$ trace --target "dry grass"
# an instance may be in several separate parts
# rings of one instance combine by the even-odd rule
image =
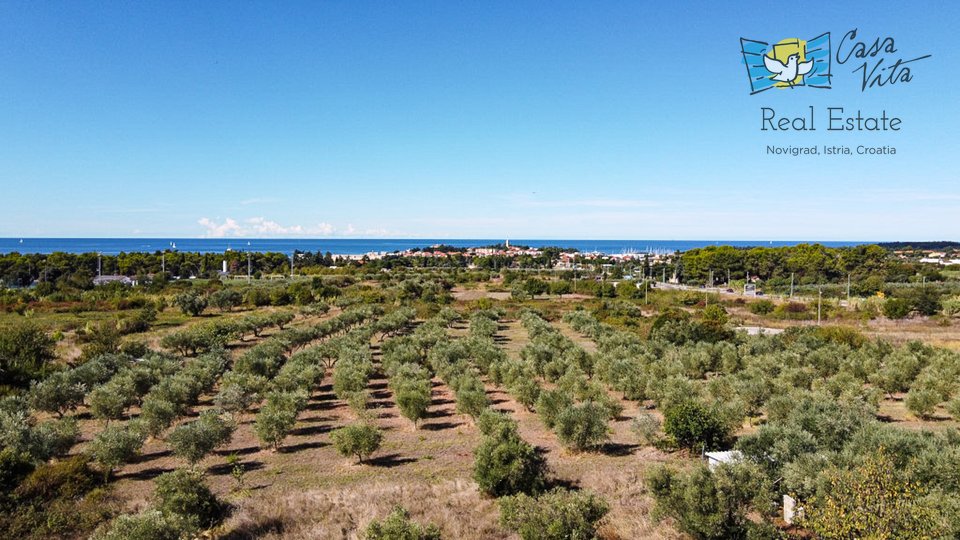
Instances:
[[[248,500],[242,504],[223,527],[222,539],[241,540],[258,538],[299,540],[316,539],[352,539],[361,538],[360,532],[373,520],[383,518],[394,506],[401,505],[410,512],[412,519],[421,523],[435,523],[442,528],[444,538],[480,539],[497,539],[510,537],[497,525],[498,513],[495,501],[481,497],[473,482],[462,479],[442,480],[434,483],[413,479],[382,480],[376,479],[349,487],[288,491]]]

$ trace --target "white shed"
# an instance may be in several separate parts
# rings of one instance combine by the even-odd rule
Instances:
[[[711,471],[721,464],[726,463],[736,463],[742,460],[743,456],[741,452],[735,450],[733,451],[725,451],[705,452],[703,455],[708,466]]]

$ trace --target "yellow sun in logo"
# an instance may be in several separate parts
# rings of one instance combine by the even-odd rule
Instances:
[[[799,55],[798,63],[806,62],[806,41],[796,38],[789,38],[781,40],[777,43],[768,51],[767,56],[777,60],[782,63],[786,64],[790,55],[795,54]],[[774,86],[778,88],[785,88],[790,87],[796,84],[802,84],[803,80],[803,76],[799,75],[791,82],[777,82]]]

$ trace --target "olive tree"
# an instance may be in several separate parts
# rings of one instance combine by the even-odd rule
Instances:
[[[111,420],[122,419],[126,410],[137,401],[136,388],[132,379],[123,377],[94,389],[87,398],[91,412],[94,417],[105,420],[108,425]]]
[[[394,393],[394,397],[401,414],[413,422],[415,429],[420,419],[424,418],[431,401],[432,390],[429,375],[424,368],[410,364],[404,364],[390,380],[389,384]]]
[[[305,406],[306,396],[297,392],[272,392],[263,405],[257,415],[254,428],[257,435],[261,442],[277,450],[295,424],[298,413]]]
[[[235,423],[222,415],[219,411],[210,410],[201,413],[197,420],[182,424],[171,431],[167,439],[175,455],[184,459],[191,465],[195,465],[216,448],[228,443],[236,427]]]
[[[475,376],[465,376],[461,378],[460,383],[455,393],[456,399],[456,408],[458,412],[466,414],[475,419],[479,417],[481,413],[489,407],[490,402],[483,384],[481,380]]]
[[[609,430],[607,424],[607,410],[601,405],[590,401],[569,406],[557,416],[555,430],[560,441],[566,447],[576,451],[583,451],[594,447],[607,440],[609,436]]]
[[[202,294],[195,292],[179,293],[174,299],[173,304],[180,309],[183,314],[197,317],[207,308],[207,300]]]
[[[597,536],[597,523],[609,512],[609,504],[597,495],[583,491],[570,491],[558,488],[537,497],[522,494],[506,497],[500,500],[501,522],[506,528],[516,531],[522,540],[548,540],[591,539]]]
[[[105,479],[108,479],[114,470],[121,465],[130,461],[138,455],[145,440],[145,434],[139,425],[129,424],[125,426],[109,426],[95,436],[90,445],[90,454],[93,460],[104,468]]]
[[[482,492],[497,497],[519,493],[536,493],[542,490],[546,482],[546,461],[541,452],[522,439],[517,431],[516,423],[504,416],[491,411],[483,413],[478,423],[485,435],[481,443],[474,452],[475,458],[473,469],[473,477]]]
[[[57,372],[50,376],[40,383],[35,383],[31,388],[29,394],[30,403],[33,408],[42,411],[53,413],[61,417],[68,411],[74,409],[82,403],[87,389],[85,385],[76,381],[68,372]]]
[[[372,454],[380,448],[383,437],[382,433],[377,427],[364,423],[345,426],[332,432],[331,438],[337,451],[345,457],[354,456],[358,457],[358,463],[363,463],[363,458]]]

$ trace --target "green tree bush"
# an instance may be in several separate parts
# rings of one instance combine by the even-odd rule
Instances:
[[[699,540],[748,539],[750,529],[757,528],[747,519],[747,514],[757,508],[765,508],[764,500],[769,500],[769,489],[762,471],[754,465],[747,463],[721,465],[713,472],[702,464],[687,472],[678,472],[668,467],[662,466],[652,469],[648,476],[647,484],[656,502],[654,514],[657,518],[669,517],[674,519],[680,530]]]
[[[424,417],[431,402],[432,389],[429,375],[423,367],[404,363],[390,379],[389,384],[394,393],[394,398],[402,415],[412,421],[416,429],[419,420]]]
[[[590,449],[609,439],[609,429],[607,423],[608,412],[602,405],[589,401],[580,404],[572,405],[561,411],[556,420],[555,431],[561,443],[568,448],[577,451],[581,451]]]
[[[822,540],[836,540],[852,538],[882,538],[915,540],[940,537],[945,532],[943,517],[938,510],[937,498],[925,498],[926,491],[923,487],[902,478],[901,473],[889,454],[882,450],[867,457],[862,464],[849,470],[831,470],[826,473],[826,487],[805,506],[805,518],[802,523],[812,529]]]
[[[919,418],[924,419],[929,419],[936,407],[941,401],[940,396],[936,391],[924,388],[911,388],[905,399],[905,405],[909,411]]]
[[[378,450],[382,444],[383,436],[381,430],[370,424],[361,423],[346,426],[331,432],[331,438],[337,451],[344,457],[353,456],[358,457],[358,463],[363,463],[364,456],[369,456]]]
[[[208,410],[200,414],[197,420],[179,425],[171,431],[167,439],[175,455],[183,459],[192,466],[196,464],[215,449],[229,442],[236,427],[234,422],[215,410]]]
[[[489,407],[490,402],[483,384],[481,380],[474,376],[466,376],[461,378],[461,381],[455,393],[456,399],[456,410],[461,413],[476,419]]]
[[[189,532],[193,532],[216,525],[222,518],[224,511],[224,506],[208,488],[201,473],[195,470],[180,469],[162,474],[156,478],[154,496],[157,508],[166,515],[176,518],[181,524],[182,529]]]
[[[173,304],[180,309],[182,313],[195,317],[200,315],[207,308],[207,299],[200,293],[191,291],[186,293],[178,294],[174,299]]]
[[[87,399],[91,412],[95,418],[105,420],[108,425],[110,420],[119,420],[123,417],[127,409],[137,401],[136,387],[133,380],[126,377],[116,379],[91,391]]]
[[[665,410],[663,428],[664,432],[677,446],[693,450],[712,449],[720,448],[727,443],[732,431],[730,427],[725,424],[721,416],[714,410],[697,401],[685,400],[671,406]]]
[[[3,384],[21,388],[26,387],[30,381],[41,376],[46,369],[49,362],[55,359],[54,348],[55,342],[41,329],[33,323],[19,323],[0,328],[0,374],[3,374]]]
[[[534,498],[523,493],[500,499],[501,522],[506,528],[516,531],[522,540],[559,540],[582,539],[587,540],[596,538],[597,524],[609,511],[609,505],[601,498],[591,493],[570,491],[558,488]]]
[[[287,434],[295,425],[297,416],[305,403],[307,396],[292,392],[272,392],[256,416],[254,429],[260,441],[276,450],[280,447]]]
[[[29,394],[30,405],[37,410],[53,413],[62,418],[67,411],[72,410],[82,404],[87,388],[83,383],[79,382],[68,372],[58,372],[51,375],[41,382],[32,384]]]
[[[109,426],[96,435],[90,445],[89,452],[93,460],[104,469],[104,477],[108,480],[113,471],[121,465],[130,461],[138,455],[145,440],[145,435],[140,426],[130,424],[122,426]]]
[[[137,514],[122,514],[107,524],[97,529],[90,540],[180,540],[182,532],[178,521],[158,510],[147,510]]]
[[[491,412],[482,415],[479,421],[482,431],[485,435],[481,443],[474,452],[475,458],[473,469],[473,477],[482,492],[497,497],[519,493],[536,494],[544,488],[546,481],[546,461],[541,452],[522,439],[517,431],[516,423],[505,416]]]
[[[906,318],[914,308],[909,300],[902,298],[889,298],[884,303],[882,309],[884,316],[890,319],[901,319]]]
[[[208,304],[224,312],[230,311],[235,307],[240,306],[243,302],[243,296],[239,291],[229,288],[222,289],[211,294],[208,299]]]
[[[365,540],[440,540],[441,536],[439,527],[434,524],[430,524],[425,527],[411,520],[409,514],[404,508],[396,506],[387,517],[380,521],[376,520],[370,522],[365,531]]]

